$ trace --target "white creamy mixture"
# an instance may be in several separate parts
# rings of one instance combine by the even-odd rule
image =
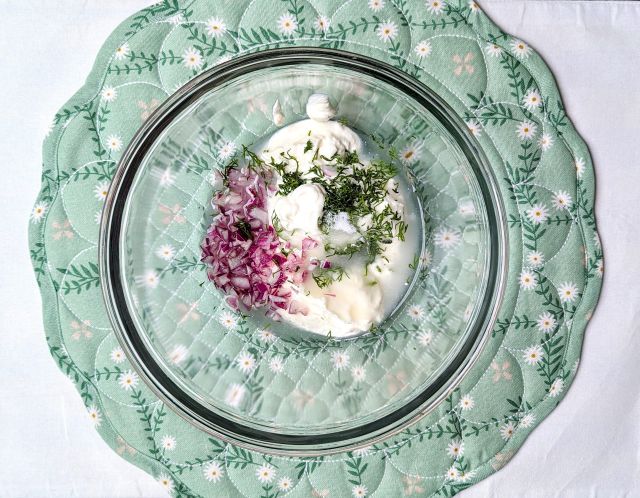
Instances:
[[[355,257],[341,262],[347,275],[321,289],[310,275],[301,285],[289,284],[294,292],[294,299],[309,309],[307,314],[279,311],[282,319],[308,331],[334,337],[345,337],[367,330],[382,320],[403,293],[408,264],[413,256],[412,247],[403,247],[406,243],[395,237],[392,243],[384,245],[384,251],[366,268],[364,259]],[[289,160],[286,167],[307,174],[314,164],[322,166],[325,162],[318,157],[329,158],[337,154],[356,151],[364,165],[368,163],[361,138],[351,128],[333,120],[336,112],[326,95],[314,94],[308,100],[306,108],[308,118],[286,126],[272,135],[260,155],[267,163],[273,158],[281,162],[283,152],[298,161]],[[279,236],[299,248],[307,236],[321,242],[311,251],[310,256],[323,260],[326,256],[324,244],[328,237],[348,243],[358,239],[356,227],[352,226],[346,213],[339,213],[331,219],[329,235],[322,233],[318,225],[322,222],[325,194],[323,186],[307,182],[285,196],[275,195],[268,199],[269,216],[276,214],[284,231]],[[388,205],[405,219],[405,202],[396,180],[389,180],[385,200],[376,209],[382,210]],[[358,220],[359,230],[366,230],[371,215]],[[309,151],[308,145],[308,140],[314,145]],[[278,105],[274,115],[281,112]]]

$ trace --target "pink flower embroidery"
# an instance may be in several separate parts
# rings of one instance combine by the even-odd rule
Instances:
[[[472,63],[474,57],[473,53],[469,52],[463,57],[457,53],[453,57],[453,61],[456,65],[453,72],[456,76],[460,76],[464,72],[469,74],[473,74],[475,69]]]
[[[512,375],[510,371],[510,361],[504,361],[501,366],[494,360],[490,366],[493,371],[493,382],[496,383],[502,379],[509,381],[512,379]]]
[[[90,339],[93,335],[92,331],[88,328],[90,325],[90,321],[86,320],[80,323],[80,322],[74,320],[69,324],[74,331],[71,336],[73,340],[79,340],[82,336],[86,339]]]
[[[184,223],[187,219],[179,212],[183,209],[178,203],[171,207],[162,204],[158,207],[160,211],[166,215],[162,219],[162,223],[166,225],[175,222],[180,224]]]
[[[141,117],[142,121],[147,120],[152,113],[157,109],[160,103],[157,99],[153,98],[148,104],[143,101],[138,101],[137,105],[142,110]]]
[[[54,240],[59,240],[63,238],[70,239],[74,238],[74,234],[71,228],[70,221],[67,219],[62,222],[53,222],[53,228],[55,229],[52,235]]]

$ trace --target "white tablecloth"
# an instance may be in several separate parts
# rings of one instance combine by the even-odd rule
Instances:
[[[605,284],[599,307],[588,329],[579,374],[562,405],[536,429],[522,449],[502,471],[461,494],[465,497],[640,497],[640,253],[639,195],[640,167],[640,1],[510,1],[488,0],[480,3],[504,30],[526,39],[543,55],[557,77],[570,116],[591,148],[597,172],[597,217],[606,257]],[[119,22],[150,0],[0,0],[0,138],[1,198],[0,281],[0,495],[4,497],[163,497],[163,492],[153,479],[115,455],[92,429],[78,394],[53,363],[45,345],[40,312],[40,298],[31,269],[27,247],[27,218],[39,187],[41,138],[53,114],[81,85],[102,42]]]

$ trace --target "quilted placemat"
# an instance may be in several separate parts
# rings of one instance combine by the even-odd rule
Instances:
[[[46,335],[53,357],[78,388],[98,432],[120,455],[149,472],[175,496],[345,496],[452,495],[504,466],[530,432],[559,403],[576,372],[583,333],[599,295],[603,264],[593,210],[594,182],[589,153],[566,116],[550,70],[528,44],[499,30],[474,2],[362,0],[337,1],[260,0],[232,2],[166,0],[141,11],[122,24],[106,42],[84,87],[57,113],[45,143],[42,187],[30,218],[31,257],[43,297]],[[135,132],[165,98],[195,75],[235,56],[284,46],[321,46],[359,53],[390,63],[432,87],[465,121],[481,145],[499,180],[509,228],[509,265],[507,290],[490,340],[472,370],[437,410],[392,438],[364,450],[316,458],[285,458],[245,450],[209,437],[174,414],[148,390],[128,363],[111,329],[101,298],[97,243],[102,207],[120,155]],[[164,205],[160,216],[171,223],[187,216],[184,205]],[[198,320],[198,309],[187,306],[175,310],[186,320]],[[230,143],[215,144],[217,155],[229,154]],[[431,340],[417,332],[414,340],[428,347]],[[389,378],[389,389],[403,380]],[[242,326],[230,318],[231,329]]]

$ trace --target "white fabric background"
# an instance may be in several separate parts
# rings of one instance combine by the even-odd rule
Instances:
[[[500,472],[463,493],[463,497],[640,497],[640,283],[640,224],[638,220],[640,172],[640,3],[619,1],[568,1],[480,0],[482,6],[504,30],[524,38],[543,55],[557,77],[569,115],[591,148],[597,172],[597,217],[606,257],[605,284],[599,307],[588,329],[578,377],[560,407],[537,428],[513,460]],[[0,206],[0,269],[0,497],[158,497],[164,494],[154,480],[113,453],[92,429],[80,399],[69,381],[58,371],[45,346],[40,309],[40,298],[30,266],[27,247],[27,219],[39,187],[41,138],[53,114],[81,86],[103,41],[120,22],[150,0],[0,0],[0,173]]]

